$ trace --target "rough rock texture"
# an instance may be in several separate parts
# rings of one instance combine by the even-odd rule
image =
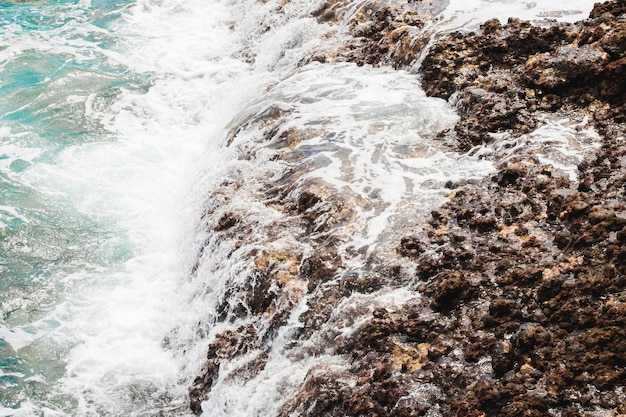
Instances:
[[[498,163],[497,173],[481,181],[450,185],[450,201],[432,213],[418,233],[409,234],[398,241],[396,258],[370,258],[357,272],[346,264],[350,254],[339,253],[341,230],[349,234],[355,206],[367,204],[348,194],[335,194],[324,184],[299,180],[306,167],[273,180],[274,187],[259,187],[257,199],[285,213],[283,220],[266,222],[267,235],[282,239],[279,229],[296,224],[312,242],[313,252],[294,244],[288,252],[256,249],[244,253],[243,239],[251,234],[252,223],[227,209],[211,227],[234,256],[251,257],[255,265],[237,293],[224,294],[221,320],[250,316],[263,317],[233,331],[224,331],[211,343],[204,368],[191,390],[191,406],[196,411],[210,391],[224,361],[248,356],[247,376],[261,371],[268,356],[264,346],[282,329],[298,297],[308,293],[308,310],[298,318],[303,325],[293,342],[312,341],[306,355],[337,355],[349,364],[348,368],[320,364],[312,368],[295,395],[285,400],[280,416],[574,416],[626,414],[626,84],[626,0],[598,3],[587,20],[574,24],[547,24],[541,27],[518,20],[485,22],[478,34],[451,33],[436,39],[422,63],[423,87],[430,94],[454,101],[462,119],[445,138],[463,152],[479,144],[497,142],[504,132],[511,138],[531,131],[541,123],[542,113],[588,114],[601,136],[601,148],[578,166],[577,181],[523,150]],[[354,41],[336,55],[314,58],[322,61],[349,60],[362,64],[389,64],[400,67],[413,63],[424,47],[419,34],[406,43],[405,36],[423,25],[410,2],[396,6],[383,6],[357,18],[351,29]],[[418,295],[397,309],[356,310],[331,326],[342,300],[357,293],[366,296],[386,287],[407,287]],[[281,112],[274,112],[265,123],[266,138],[277,151],[276,161],[302,158],[296,144],[311,131],[280,131]],[[335,20],[339,2],[329,2],[316,13],[318,19]],[[239,184],[223,184],[212,198],[228,194],[236,201]],[[367,318],[352,335],[332,330],[353,324],[350,319]]]
[[[420,1],[392,2],[376,0],[364,3],[363,7],[359,8],[355,15],[348,18],[347,27],[347,40],[343,40],[338,50],[316,55],[312,59],[323,62],[340,61],[354,62],[360,65],[390,65],[396,68],[403,68],[411,65],[418,59],[429,41],[431,33],[425,29],[425,23],[433,20],[438,13],[442,11],[447,2],[439,0],[433,1]],[[332,0],[323,3],[313,14],[320,22],[334,22],[346,19],[345,15],[354,4],[348,1]]]
[[[427,93],[455,101],[463,118],[450,134],[460,150],[497,140],[493,133],[524,134],[537,127],[540,112],[581,111],[592,116],[604,142],[595,157],[579,165],[579,183],[523,152],[499,165],[497,174],[483,181],[461,185],[452,192],[450,202],[433,212],[422,236],[407,236],[399,242],[398,253],[416,262],[416,281],[413,287],[424,297],[398,311],[377,310],[355,336],[335,347],[337,353],[352,357],[351,375],[321,370],[312,371],[297,397],[286,406],[284,415],[391,416],[416,416],[434,412],[446,416],[582,416],[600,410],[616,415],[626,413],[626,333],[624,324],[626,309],[626,201],[625,86],[624,65],[625,1],[598,4],[587,21],[576,24],[553,24],[542,28],[515,19],[502,26],[497,20],[484,23],[481,34],[453,33],[436,41],[423,62],[423,85]],[[356,58],[356,63],[408,63],[421,52],[417,46],[412,52],[382,60],[377,50],[372,57]],[[370,38],[380,45],[385,30]],[[378,16],[369,27],[376,28]]]
[[[272,344],[285,328],[298,303],[308,296],[308,309],[301,319],[303,323],[292,336],[295,344],[299,338],[306,339],[319,332],[342,299],[354,291],[371,292],[370,285],[383,286],[387,282],[368,276],[351,275],[343,260],[346,255],[341,248],[348,234],[355,233],[356,208],[371,209],[361,198],[351,192],[336,193],[334,187],[321,179],[307,178],[307,174],[325,163],[323,158],[301,146],[301,142],[314,135],[322,136],[326,134],[309,129],[283,128],[288,112],[270,108],[261,111],[234,129],[227,141],[229,146],[237,148],[242,167],[263,162],[268,174],[245,185],[242,181],[224,181],[218,184],[208,197],[211,203],[204,216],[209,234],[192,275],[206,273],[199,268],[211,263],[204,256],[214,257],[219,265],[210,265],[212,275],[229,277],[226,283],[218,285],[227,289],[216,300],[213,322],[214,327],[224,326],[225,330],[217,333],[209,344],[206,363],[190,389],[190,407],[200,414],[202,401],[206,399],[218,379],[235,380],[251,380],[265,368]],[[242,365],[233,369],[223,365],[236,360]],[[230,263],[243,265],[243,271],[229,269]],[[242,208],[238,203],[253,201],[254,212],[249,206]],[[259,140],[250,142],[247,134]]]
[[[599,124],[606,120],[624,122],[626,91],[626,24],[623,17],[623,2],[614,2],[612,7],[599,6],[594,9],[589,19],[575,24],[555,24],[544,27],[535,26],[528,22],[512,19],[504,26],[496,20],[488,21],[481,26],[481,33],[466,35],[454,33],[438,41],[429,51],[423,62],[423,86],[429,94],[453,100],[459,108],[462,120],[455,128],[458,141],[462,149],[467,150],[473,146],[491,141],[492,133],[509,132],[517,135],[529,132],[537,125],[536,114],[539,110],[552,111],[559,109],[587,108]]]
[[[433,213],[421,245],[436,248],[437,256],[413,255],[418,265],[417,274],[424,282],[418,286],[431,298],[433,307],[449,320],[464,324],[437,334],[438,338],[463,351],[466,367],[473,368],[483,360],[490,361],[493,373],[479,381],[467,379],[467,370],[447,378],[447,399],[441,406],[445,415],[546,415],[548,409],[569,410],[567,415],[581,415],[597,406],[624,414],[624,381],[626,377],[626,334],[624,326],[626,275],[626,243],[621,236],[626,233],[625,164],[624,130],[609,141],[595,159],[579,168],[584,179],[607,175],[606,167],[612,164],[614,169],[599,186],[579,185],[526,157],[502,164],[499,174],[478,184],[468,184],[456,190],[451,201]]]

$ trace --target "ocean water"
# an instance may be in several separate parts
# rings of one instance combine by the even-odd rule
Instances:
[[[452,127],[457,117],[450,104],[423,95],[416,74],[344,64],[300,64],[341,29],[317,22],[309,16],[320,4],[303,0],[258,2],[249,0],[75,0],[0,1],[0,416],[189,416],[187,390],[202,364],[210,334],[221,330],[209,309],[239,269],[224,253],[204,254],[199,274],[192,274],[200,247],[207,246],[204,215],[212,203],[206,196],[226,181],[240,181],[247,185],[231,196],[236,209],[265,220],[277,214],[260,210],[252,197],[255,185],[287,168],[271,158],[272,148],[256,140],[264,129],[247,120],[260,120],[269,108],[287,112],[283,127],[315,131],[303,147],[321,163],[303,177],[303,181],[318,180],[376,202],[358,213],[350,244],[373,249],[393,238],[382,233],[402,220],[402,211],[424,212],[445,200],[444,182],[487,175],[494,168],[483,148],[468,155],[451,154],[432,140],[439,131]],[[203,407],[205,414],[231,416],[273,415],[282,388],[275,383],[298,384],[315,361],[287,359],[277,349],[265,371],[244,387],[225,380]],[[569,2],[565,11],[559,2],[451,1],[440,20],[441,30],[472,28],[488,17],[580,19],[590,10],[594,1]],[[571,152],[567,135],[575,135],[566,122],[554,121],[557,127],[544,133]],[[367,305],[405,302],[408,295],[401,291],[355,301]],[[256,161],[243,160],[245,151],[260,155]],[[248,126],[229,144],[234,129]]]

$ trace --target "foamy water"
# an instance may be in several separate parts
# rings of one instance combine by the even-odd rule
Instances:
[[[308,17],[317,5],[302,1],[280,2],[168,0],[115,4],[104,2],[14,4],[3,10],[0,49],[0,176],[2,188],[0,211],[2,297],[0,328],[0,416],[189,416],[187,390],[205,358],[207,345],[220,331],[242,324],[216,320],[216,308],[227,292],[227,286],[245,282],[250,265],[244,255],[234,256],[206,228],[229,209],[260,223],[259,236],[250,236],[250,245],[265,242],[260,230],[285,215],[254,200],[263,186],[302,163],[301,184],[319,182],[323,188],[361,202],[351,225],[336,231],[345,251],[389,249],[409,216],[421,215],[446,200],[445,181],[484,177],[494,169],[483,151],[463,156],[446,151],[434,137],[454,125],[458,117],[449,103],[423,95],[416,74],[344,64],[298,66],[334,30]],[[226,377],[241,364],[228,364],[203,408],[208,416],[272,415],[309,372],[319,366],[344,368],[344,360],[322,353],[316,356],[293,353],[293,334],[301,325],[298,318],[306,309],[306,298],[293,299],[288,321],[267,351],[266,369],[245,382]],[[559,4],[519,2],[451,2],[446,12],[447,27],[468,27],[484,18],[497,16],[583,18],[593,2],[573,2],[558,16]],[[353,296],[342,303],[321,338],[353,332],[360,323],[343,323],[347,311],[367,317],[376,305],[392,309],[419,295],[400,289]],[[574,127],[558,122],[535,135],[539,141],[552,134],[560,147],[574,154],[562,160],[565,168],[576,162],[576,146],[590,146],[594,133],[582,137]],[[210,194],[230,181],[244,183],[210,215],[202,219],[218,202]],[[280,128],[264,142],[258,139],[269,130],[263,123],[267,109],[281,110]],[[292,246],[309,251],[287,228],[270,246],[274,249]],[[280,143],[282,131],[305,132],[292,146]],[[190,275],[200,247],[206,248],[196,272]]]
[[[495,0],[450,0],[449,4],[442,16],[444,20],[443,26],[448,30],[476,30],[480,24],[487,20],[496,18],[504,24],[510,18],[514,18],[532,21],[540,24],[545,20],[556,20],[564,22],[573,22],[581,20],[587,17],[595,2],[587,0],[579,0],[564,2],[553,1]]]

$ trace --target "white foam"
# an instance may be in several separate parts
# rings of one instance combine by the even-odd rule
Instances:
[[[17,328],[10,329],[5,326],[0,324],[0,338],[6,342],[16,351],[17,351],[31,344],[36,337],[36,336],[21,329]]]
[[[10,173],[12,170],[19,171],[25,169],[31,165],[34,159],[41,155],[41,150],[39,149],[20,146],[15,144],[8,143],[6,144],[0,144],[0,169],[4,172]]]
[[[19,409],[8,408],[0,407],[0,417],[31,417],[35,415],[36,410],[31,403],[25,401],[21,403]]]
[[[510,17],[525,20],[536,21],[551,19],[566,22],[573,22],[586,18],[593,7],[595,0],[577,0],[565,2],[555,0],[543,1],[509,0],[450,0],[449,4],[443,14],[444,20],[443,30],[476,30],[480,24],[489,19],[496,18],[505,23]]]
[[[589,117],[585,115],[567,115],[556,113],[546,113],[538,116],[539,126],[533,131],[518,137],[512,137],[507,133],[498,134],[499,140],[488,146],[475,149],[471,153],[477,156],[481,154],[496,154],[499,160],[504,161],[516,156],[519,152],[536,156],[539,162],[544,165],[550,165],[564,173],[573,181],[578,181],[578,164],[586,157],[590,155],[600,147],[601,137],[589,122]]]
[[[123,90],[113,106],[102,108],[94,105],[95,97],[91,94],[70,96],[68,100],[75,102],[85,101],[85,116],[100,121],[112,139],[69,147],[57,156],[54,164],[35,164],[20,176],[42,194],[61,197],[81,214],[99,223],[104,230],[103,245],[115,245],[107,266],[85,265],[83,269],[54,279],[69,286],[64,299],[52,313],[30,326],[44,339],[61,341],[71,349],[67,357],[66,373],[54,390],[60,399],[70,396],[77,404],[71,415],[100,415],[103,409],[109,415],[135,415],[162,411],[181,416],[187,414],[187,374],[180,376],[181,365],[163,345],[166,335],[189,314],[184,308],[183,287],[190,266],[185,263],[193,249],[187,246],[186,236],[196,222],[196,214],[185,217],[187,204],[192,206],[191,186],[199,165],[209,160],[199,158],[207,148],[213,149],[207,142],[215,128],[215,115],[223,110],[232,82],[247,66],[229,57],[232,46],[228,33],[228,5],[211,2],[162,2],[158,5],[140,1],[133,7],[124,24],[116,28],[127,43],[112,51],[98,51],[136,71],[152,71],[154,83],[147,93]],[[22,331],[1,329],[2,334],[16,350],[32,341]],[[42,50],[76,54],[75,47],[56,44],[45,49],[34,36],[31,45]],[[25,153],[24,149],[5,148],[12,156]],[[28,413],[28,405],[22,404],[19,412]],[[26,48],[30,42],[24,41],[19,48]],[[50,321],[57,323],[52,329],[46,323]]]
[[[360,213],[366,231],[361,241],[355,236],[357,246],[372,245],[380,240],[382,231],[388,226],[388,219],[412,205],[416,209],[428,210],[443,201],[447,194],[443,186],[449,180],[456,181],[462,178],[479,178],[493,171],[492,163],[474,158],[461,158],[455,153],[444,152],[436,143],[435,136],[443,130],[452,128],[458,119],[454,110],[443,100],[425,96],[415,75],[398,71],[360,67],[351,64],[325,65],[313,64],[276,85],[265,100],[275,103],[290,113],[281,126],[282,132],[292,128],[314,129],[317,134],[298,145],[320,149],[311,153],[316,156],[323,155],[331,162],[306,174],[303,178],[320,178],[334,186],[336,190],[349,190],[372,204],[372,208]],[[252,131],[249,135],[243,135],[238,139],[246,143],[260,133]]]
[[[4,376],[8,377],[12,376],[20,378],[24,377],[24,374],[19,372],[12,372],[6,373],[1,370],[0,371],[0,376]]]

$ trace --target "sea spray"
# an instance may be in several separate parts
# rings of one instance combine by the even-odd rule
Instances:
[[[2,31],[8,47],[3,50],[3,152],[3,228],[3,271],[9,280],[3,295],[3,370],[2,415],[145,415],[160,414],[185,415],[187,408],[185,379],[180,377],[177,363],[163,346],[165,338],[181,313],[175,298],[185,274],[187,223],[193,216],[183,217],[188,199],[189,171],[204,148],[211,128],[211,88],[229,79],[233,66],[212,66],[210,48],[200,44],[204,54],[192,62],[198,51],[184,49],[193,33],[151,26],[161,13],[176,17],[168,5],[139,4],[134,6],[93,3],[88,7],[66,5],[10,6],[4,9],[15,24]],[[207,74],[218,78],[221,67],[224,76],[199,88],[197,80]],[[184,55],[163,56],[163,37],[169,35],[167,46]],[[30,12],[40,23],[49,18],[50,24],[30,25]],[[213,50],[213,57],[228,59],[228,52]],[[214,35],[225,26],[216,19]],[[161,38],[151,38],[156,29]]]

